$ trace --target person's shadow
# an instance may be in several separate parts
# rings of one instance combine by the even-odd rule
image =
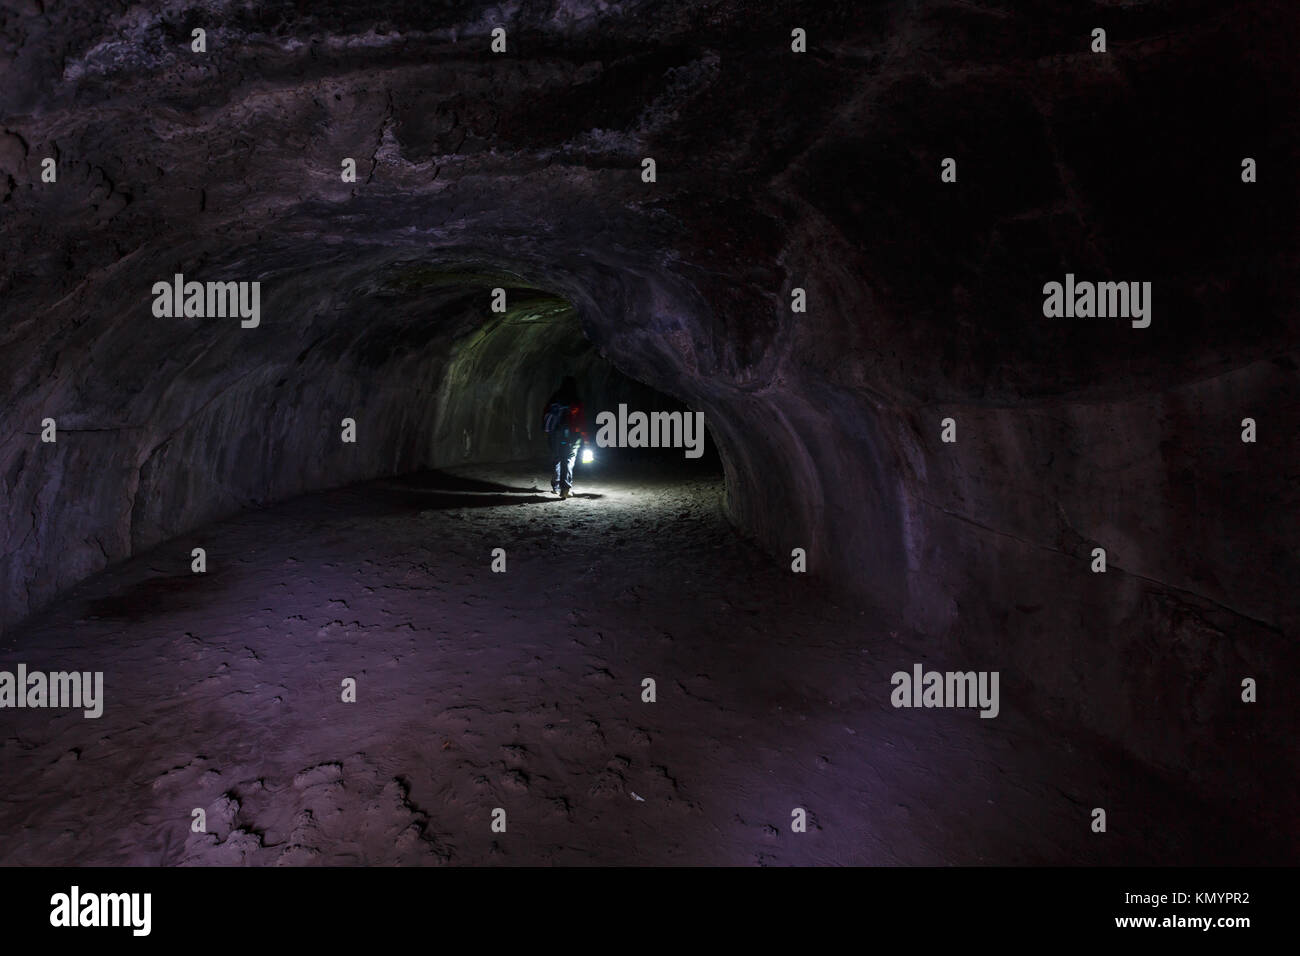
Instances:
[[[537,492],[542,491],[537,487],[523,488],[454,475],[439,470],[428,470],[385,480],[410,488],[446,492],[475,492],[479,493],[498,492],[518,493]]]
[[[535,486],[527,488],[453,475],[438,470],[431,470],[370,482],[369,487],[377,494],[376,504],[400,510],[411,508],[421,510],[490,507],[555,502],[563,500],[554,494]],[[576,493],[571,498],[598,499],[605,496],[593,493]]]

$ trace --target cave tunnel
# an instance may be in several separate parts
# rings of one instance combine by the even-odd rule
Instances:
[[[1209,4],[1094,6],[1050,17],[1035,4],[684,2],[178,5],[22,6],[5,22],[0,99],[0,493],[0,775],[15,798],[0,804],[0,864],[688,864],[692,865],[1223,864],[1296,862],[1297,504],[1296,118],[1292,4],[1251,0],[1226,19]],[[565,375],[575,378],[589,421],[620,408],[703,420],[701,451],[595,445],[567,501],[551,492],[543,408]],[[1147,283],[1150,321],[1047,314],[1047,282]],[[22,681],[22,674],[86,674],[81,708]],[[1109,29],[1107,52],[1089,49],[1094,19]]]

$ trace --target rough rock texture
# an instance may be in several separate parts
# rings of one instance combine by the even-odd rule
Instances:
[[[0,238],[0,485],[8,506],[0,534],[0,624],[11,624],[77,580],[208,518],[312,488],[452,462],[511,458],[532,438],[515,415],[553,385],[557,350],[583,355],[562,307],[571,303],[586,336],[621,372],[704,411],[724,457],[729,517],[782,561],[803,546],[812,571],[892,607],[1049,712],[1110,736],[1142,758],[1223,788],[1242,776],[1295,778],[1290,679],[1297,665],[1297,373],[1296,12],[1290,0],[1109,4],[906,2],[772,5],[723,3],[360,4],[22,4],[6,8],[0,39]],[[188,278],[262,281],[262,326],[243,330],[235,319],[155,319],[150,286],[179,272]],[[1078,278],[1153,282],[1153,323],[1042,317],[1042,283]],[[493,320],[487,292],[506,285],[518,311]],[[1261,681],[1257,711],[1239,704],[1239,682]],[[336,441],[341,417],[357,419],[358,445]],[[507,28],[508,53],[487,52],[492,27]],[[808,30],[809,53],[790,53],[791,27]],[[58,444],[40,443],[40,420],[57,418]],[[1105,26],[1110,51],[1091,54],[1089,32]],[[1108,573],[1088,571],[1093,547],[1107,549]],[[958,183],[940,183],[939,163],[957,158]],[[58,182],[40,182],[42,158],[58,159]],[[1259,182],[1240,181],[1244,156],[1258,160]],[[1258,443],[1239,440],[1246,416],[1258,420]],[[340,181],[342,158],[357,160],[358,182]],[[207,30],[207,53],[190,52],[191,30]],[[808,312],[791,312],[792,289],[806,289]],[[657,182],[641,181],[642,158],[657,160]],[[945,417],[956,420],[957,442],[939,441]],[[539,325],[510,335],[487,322]]]
[[[5,712],[1,733],[0,865],[647,865],[1073,865],[1284,864],[1296,859],[1300,840],[1271,819],[1288,795],[1239,793],[1230,801],[1209,799],[1077,729],[1051,724],[1007,696],[996,720],[965,709],[920,712],[891,707],[889,675],[900,659],[946,666],[929,642],[882,612],[867,614],[740,540],[720,514],[721,482],[716,467],[636,458],[579,471],[579,495],[565,502],[547,494],[536,467],[475,465],[358,483],[224,519],[192,532],[212,557],[207,575],[189,573],[187,552],[171,545],[139,556],[69,590],[22,630],[47,667],[65,661],[104,672],[105,713],[88,721],[76,711]],[[1084,825],[1095,802],[1106,806],[1114,825],[1103,838]],[[503,543],[510,553],[508,574],[486,572],[483,555]],[[791,802],[809,810],[807,834],[788,830]],[[341,676],[357,680],[357,704],[339,702]],[[510,816],[506,836],[484,825],[498,806]],[[657,677],[657,704],[641,702],[643,676]],[[191,829],[194,808],[206,810],[206,832]]]

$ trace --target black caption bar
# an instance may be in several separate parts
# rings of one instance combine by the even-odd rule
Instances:
[[[1287,869],[883,869],[566,869],[203,869],[11,868],[0,871],[0,915],[7,940],[102,942],[126,947],[196,941],[240,944],[376,942],[413,933],[434,945],[480,934],[484,945],[558,945],[584,938],[616,945],[651,936],[677,948],[712,937],[734,944],[749,939],[772,946],[786,934],[824,940],[847,931],[860,939],[921,933],[928,944],[945,940],[1026,941],[1079,937],[1181,944],[1194,937],[1227,944],[1281,931],[1287,921],[1285,910],[1295,872]]]

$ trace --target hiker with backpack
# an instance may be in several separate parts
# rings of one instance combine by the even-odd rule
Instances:
[[[584,441],[588,441],[585,418],[579,399],[575,380],[571,377],[566,377],[559,388],[548,401],[543,414],[543,428],[546,433],[552,466],[551,488],[563,499],[570,497],[573,480],[573,468],[579,451]]]

